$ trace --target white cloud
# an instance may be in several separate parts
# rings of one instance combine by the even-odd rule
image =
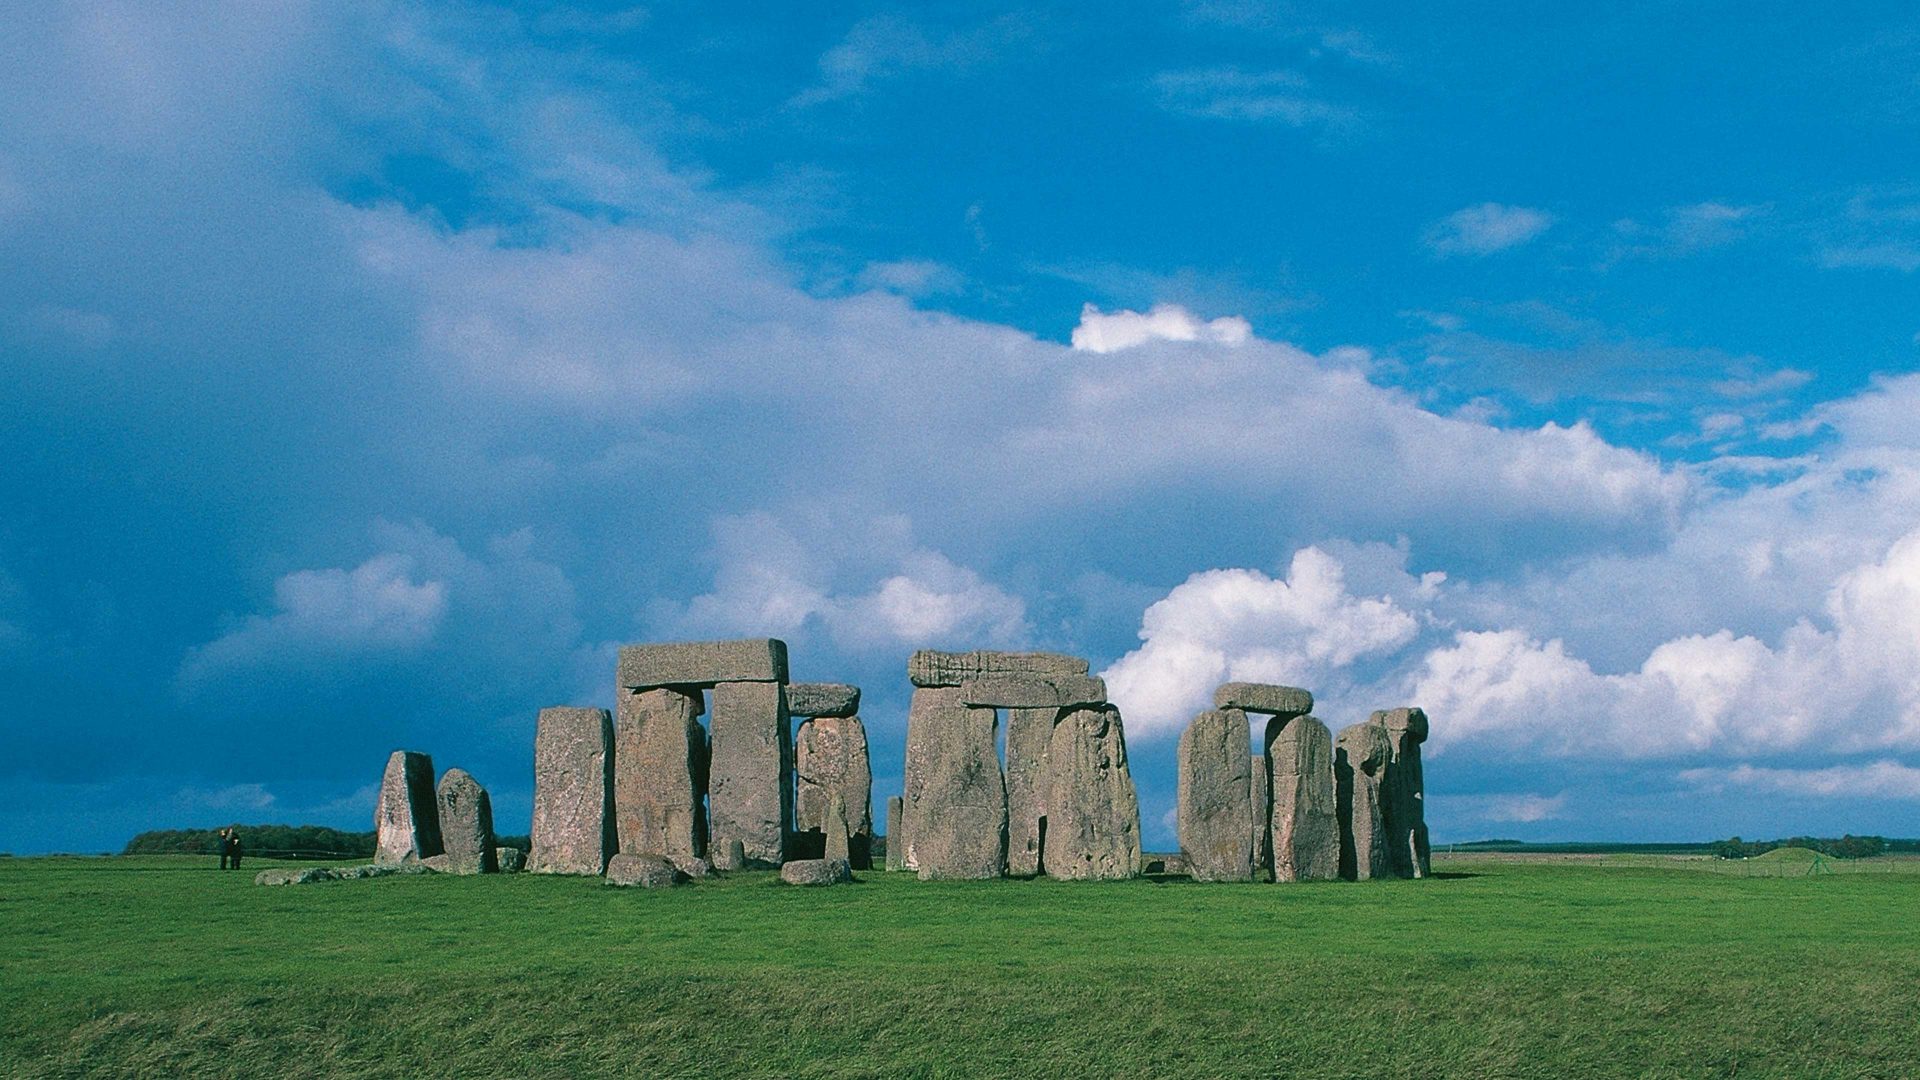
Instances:
[[[1230,346],[1242,345],[1251,337],[1250,323],[1238,316],[1226,316],[1207,321],[1197,317],[1183,307],[1169,304],[1156,305],[1144,314],[1130,310],[1103,313],[1090,303],[1083,306],[1080,321],[1071,334],[1071,344],[1074,349],[1104,354],[1134,347],[1151,341],[1204,342]]]
[[[964,284],[964,278],[959,272],[944,264],[928,260],[900,260],[896,261],[870,263],[859,273],[858,282],[864,288],[879,289],[916,297],[958,292]]]
[[[1271,122],[1296,127],[1348,128],[1358,120],[1352,109],[1333,104],[1315,93],[1305,75],[1289,70],[1248,71],[1231,67],[1163,71],[1153,78],[1152,87],[1163,109],[1177,114],[1202,118],[1249,122]]]
[[[1562,818],[1569,795],[1564,792],[1550,796],[1531,793],[1474,795],[1429,795],[1434,805],[1428,813],[1429,819],[1453,821],[1460,820],[1493,823],[1534,823]]]
[[[796,95],[789,103],[794,108],[811,107],[858,96],[876,83],[914,72],[964,70],[989,61],[1027,37],[1026,21],[1009,15],[980,26],[951,31],[932,30],[888,13],[864,18],[850,28],[845,38],[822,54],[818,62],[819,82]]]
[[[1431,226],[1424,236],[1424,243],[1434,253],[1445,256],[1458,254],[1482,256],[1519,246],[1535,239],[1553,224],[1554,216],[1541,210],[1487,202],[1459,210]]]
[[[1823,798],[1920,800],[1920,770],[1891,759],[1880,759],[1864,765],[1839,765],[1814,769],[1766,768],[1743,764],[1730,768],[1700,768],[1684,770],[1677,775],[1682,782],[1709,790],[1748,789],[1762,792]]]

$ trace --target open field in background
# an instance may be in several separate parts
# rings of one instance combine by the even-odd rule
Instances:
[[[1663,857],[1474,856],[1441,857],[1435,881],[1287,886],[1199,886],[1185,881],[927,883],[874,871],[854,886],[815,891],[781,887],[765,872],[658,893],[610,889],[589,878],[411,876],[270,889],[251,885],[253,872],[220,874],[208,858],[0,859],[0,1058],[8,1075],[228,1075],[1061,1076],[1647,1076],[1912,1077],[1920,1062],[1920,860],[1889,860],[1887,871],[1747,878]]]
[[[1743,877],[1799,877],[1835,874],[1920,875],[1920,855],[1899,854],[1863,859],[1836,859],[1802,848],[1781,848],[1748,859],[1724,859],[1702,854],[1588,853],[1511,852],[1491,853],[1454,853],[1443,850],[1434,852],[1435,870],[1443,873],[1454,866],[1481,863],[1545,866],[1558,865],[1600,868],[1634,868],[1678,870]]]

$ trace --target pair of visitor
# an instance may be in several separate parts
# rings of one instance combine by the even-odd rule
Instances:
[[[220,831],[218,835],[221,859],[221,869],[240,869],[243,847],[237,824]]]

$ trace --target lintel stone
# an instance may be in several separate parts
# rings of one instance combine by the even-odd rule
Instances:
[[[994,651],[948,652],[921,650],[911,654],[908,665],[909,679],[914,686],[922,688],[957,687],[970,680],[989,675],[1010,674],[1046,675],[1087,675],[1089,668],[1088,660],[1063,654],[1039,652],[1004,652]]]
[[[1237,709],[1248,712],[1281,716],[1302,716],[1311,712],[1314,704],[1312,694],[1304,689],[1284,685],[1241,682],[1230,682],[1221,685],[1216,691],[1214,698],[1216,709]]]
[[[1107,700],[1106,686],[1102,678],[1080,675],[988,675],[961,683],[961,697],[970,706],[1003,708],[1071,708],[1104,704]]]
[[[746,639],[726,641],[685,643],[650,643],[623,646],[619,651],[618,684],[632,691],[667,686],[692,686],[709,687],[722,682],[786,682],[789,674],[786,643],[777,639]]]
[[[787,690],[789,715],[797,717],[850,717],[858,714],[861,692],[857,685],[835,683],[789,683]]]

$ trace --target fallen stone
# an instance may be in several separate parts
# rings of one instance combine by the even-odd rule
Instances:
[[[272,886],[314,883],[324,881],[338,880],[338,874],[334,869],[313,867],[315,868],[274,868],[261,871],[255,876],[255,884]]]
[[[451,864],[447,855],[443,853],[420,860],[419,865],[436,873],[452,873]]]
[[[811,859],[786,862],[780,869],[781,880],[788,885],[811,886],[822,886],[849,883],[853,880],[851,869],[845,860],[835,859]]]
[[[798,717],[850,717],[857,714],[861,693],[860,688],[851,684],[828,683],[792,683],[787,686],[789,714]]]
[[[714,869],[711,863],[704,858],[691,857],[689,858],[674,858],[669,860],[673,866],[689,879],[696,880],[702,880],[712,876]]]
[[[1088,661],[1080,658],[1055,653],[978,651],[954,653],[928,650],[912,653],[908,665],[909,679],[916,688],[957,687],[968,681],[990,675],[1009,674],[1052,675],[1086,675],[1089,669]]]
[[[917,688],[912,695],[908,720],[904,806],[908,838],[907,862],[923,880],[964,880],[1002,877],[1006,869],[1007,802],[996,739],[997,715],[993,709],[968,707],[961,701],[959,688]]]
[[[440,853],[443,849],[434,790],[434,767],[430,756],[424,753],[396,750],[390,756],[384,771],[376,811],[376,862],[398,863],[417,860]]]
[[[667,859],[656,854],[621,852],[611,858],[606,869],[606,884],[613,886],[649,888],[664,888],[674,886],[682,880],[682,875]]]
[[[846,810],[843,797],[836,791],[830,800],[828,813],[824,825],[824,859],[849,861],[849,837]]]
[[[1267,882],[1273,881],[1273,866],[1270,823],[1272,803],[1270,789],[1270,769],[1264,754],[1255,754],[1250,757],[1250,811],[1254,881]]]
[[[1190,868],[1184,856],[1176,853],[1160,853],[1143,856],[1142,873],[1149,875],[1165,875],[1170,876],[1190,874]]]
[[[1062,713],[1057,707],[1008,709],[1007,720],[1005,777],[1008,805],[1008,873],[1013,876],[1032,877],[1042,873],[1041,862],[1047,823],[1048,751],[1055,725]]]
[[[709,816],[712,837],[740,840],[748,865],[773,867],[785,860],[788,834],[792,831],[793,806],[791,726],[783,688],[778,682],[722,682],[714,688],[711,709],[711,752],[709,764]]]
[[[460,768],[450,768],[437,785],[436,796],[446,865],[443,873],[474,874],[494,872],[499,868],[494,853],[495,843],[490,798],[486,790],[469,774]]]
[[[1390,865],[1395,876],[1406,878],[1424,878],[1431,873],[1428,831],[1424,816],[1424,784],[1420,745],[1428,737],[1429,723],[1424,711],[1416,707],[1373,712],[1368,722],[1383,729],[1388,737],[1390,752],[1381,783],[1382,816]]]
[[[1344,728],[1335,740],[1334,763],[1337,820],[1340,826],[1340,876],[1347,880],[1367,880],[1392,876],[1380,796],[1380,780],[1392,750],[1386,728],[1366,722]]]
[[[829,804],[837,794],[844,802],[849,838],[850,864],[860,870],[871,868],[873,828],[871,809],[871,769],[865,728],[858,716],[819,716],[801,723],[795,735],[794,755],[796,782],[794,828],[801,834],[819,834],[811,846],[823,848],[830,836],[826,822]]]
[[[1249,727],[1245,713],[1237,709],[1217,709],[1199,713],[1182,733],[1177,752],[1177,828],[1183,856],[1195,881],[1249,882],[1253,877],[1251,803],[1249,765]]]
[[[888,872],[907,870],[906,853],[907,848],[902,797],[896,796],[888,798],[887,817],[887,830],[885,848],[885,868]]]
[[[664,687],[618,694],[615,726],[614,797],[618,851],[630,853],[663,853],[670,858],[704,856],[707,834],[705,786],[707,735],[697,718],[705,708],[699,689]]]
[[[1278,717],[1268,724],[1267,755],[1271,772],[1272,817],[1271,821],[1275,882],[1335,880],[1339,873],[1339,830],[1332,763],[1332,737],[1326,725],[1310,715],[1292,718]]]
[[[786,682],[788,675],[786,643],[772,638],[693,643],[654,643],[623,646],[618,653],[617,684],[629,690],[641,690],[664,686],[709,687],[722,682]]]
[[[1101,704],[1108,700],[1104,680],[1097,677],[1080,675],[992,675],[961,683],[962,699],[967,705],[1003,708],[1045,708],[1060,709]]]
[[[1047,825],[1042,864],[1048,877],[1064,880],[1112,880],[1133,878],[1138,875],[1141,851],[1138,801],[1128,764],[1121,715],[1116,707],[1106,705],[1070,710],[1053,728],[1048,754]]]
[[[1241,682],[1229,682],[1217,688],[1214,699],[1216,708],[1222,709],[1233,708],[1248,712],[1289,717],[1308,714],[1313,708],[1313,698],[1310,692],[1300,688],[1281,685]]]
[[[499,873],[519,873],[525,869],[525,859],[526,853],[517,847],[499,846],[494,849],[496,864]]]
[[[601,875],[617,846],[612,803],[613,732],[611,715],[602,708],[553,707],[540,710],[536,731],[534,794],[530,851],[526,869],[538,873]]]

